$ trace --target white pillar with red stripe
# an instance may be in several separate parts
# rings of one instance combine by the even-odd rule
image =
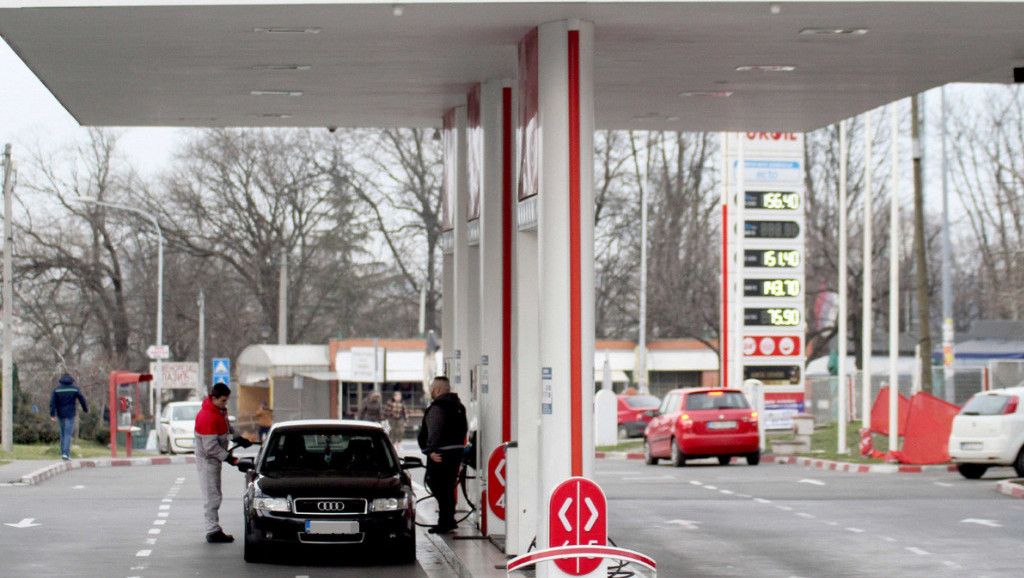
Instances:
[[[536,73],[535,94],[519,94],[536,105],[534,142],[525,142],[520,178],[531,179],[536,170],[536,219],[539,316],[537,338],[541,374],[533,379],[522,375],[521,386],[530,387],[540,378],[539,486],[537,496],[546,497],[562,482],[573,476],[593,477],[594,452],[593,437],[594,355],[593,241],[593,24],[581,21],[569,20],[543,24],[523,41],[536,43]],[[549,547],[548,514],[542,501],[536,526],[539,548]],[[538,577],[567,575],[552,564],[542,564],[538,569]],[[520,456],[529,455],[530,448],[520,446]],[[592,574],[603,574],[603,562]]]
[[[481,311],[477,319],[479,336],[478,383],[480,416],[478,438],[478,463],[482,472],[492,451],[511,439],[511,397],[512,281],[512,161],[513,126],[512,89],[510,81],[492,80],[473,88],[479,96],[469,100],[470,132],[474,130],[474,105],[479,109],[480,140],[470,139],[470,145],[479,148],[481,191],[479,217],[479,290]],[[487,535],[505,535],[504,506],[487,511]],[[505,485],[499,483],[492,487],[488,481],[489,501],[502,506],[507,502]],[[506,469],[502,466],[497,479],[507,482]]]

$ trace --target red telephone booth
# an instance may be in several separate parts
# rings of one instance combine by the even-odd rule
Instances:
[[[131,437],[134,424],[139,416],[139,392],[138,383],[152,380],[153,376],[149,374],[132,373],[120,370],[111,372],[110,377],[110,433],[111,453],[112,457],[117,457],[117,432],[125,432],[127,457],[131,457],[132,441]]]

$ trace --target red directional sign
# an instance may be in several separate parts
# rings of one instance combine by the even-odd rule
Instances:
[[[552,492],[549,501],[549,543],[550,547],[573,546],[605,545],[607,540],[606,498],[600,487],[593,481],[580,477],[572,477],[559,484]],[[591,573],[601,565],[601,558],[577,558],[554,560],[559,569],[569,575],[580,576]]]
[[[487,478],[487,496],[488,504],[496,517],[501,520],[505,520],[506,514],[505,500],[506,482],[506,462],[505,447],[503,443],[497,447],[491,454],[488,461]]]
[[[764,336],[750,335],[743,338],[743,352],[745,356],[797,356],[801,355],[801,337],[798,335],[772,335]]]

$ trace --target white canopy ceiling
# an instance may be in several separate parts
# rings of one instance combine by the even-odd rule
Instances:
[[[595,121],[599,128],[710,130],[811,130],[914,93],[955,81],[1011,82],[1013,67],[1024,66],[1024,2],[886,2],[870,1],[800,2],[662,1],[618,2],[372,2],[260,1],[103,2],[0,0],[0,33],[79,122],[85,125],[165,126],[437,126],[444,110],[463,103],[469,86],[488,79],[515,77],[517,43],[529,29],[548,21],[575,17],[595,22]],[[739,71],[742,66],[794,66],[787,72]],[[733,93],[729,96],[688,96],[684,93]]]

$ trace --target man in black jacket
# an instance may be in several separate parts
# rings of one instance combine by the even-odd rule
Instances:
[[[434,378],[430,390],[433,401],[424,413],[422,424],[418,436],[419,447],[427,457],[426,474],[426,484],[437,501],[439,511],[437,525],[428,531],[438,534],[446,533],[455,529],[457,525],[455,518],[456,492],[456,485],[468,428],[465,408],[455,393],[451,392],[450,381],[444,376]]]
[[[50,402],[50,420],[59,423],[61,456],[63,460],[68,461],[70,457],[71,438],[77,412],[76,403],[80,403],[84,412],[88,413],[88,408],[86,400],[70,375],[66,373],[61,376],[58,384],[52,392]]]

